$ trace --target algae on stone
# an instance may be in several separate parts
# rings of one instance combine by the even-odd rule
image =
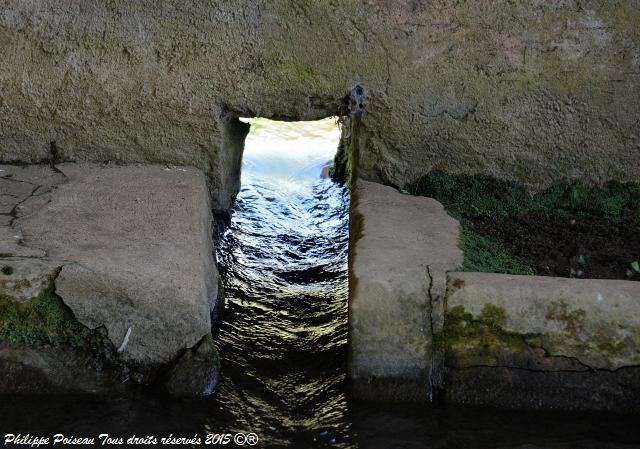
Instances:
[[[524,362],[532,349],[537,349],[530,343],[535,341],[537,335],[527,335],[508,331],[503,328],[506,318],[506,313],[504,309],[491,304],[486,304],[479,315],[475,316],[460,306],[456,306],[447,311],[445,318],[445,323],[443,341],[448,365],[458,367],[481,365],[485,366],[507,364],[515,364],[514,358]]]
[[[96,336],[96,332],[89,329],[78,322],[69,309],[55,293],[51,286],[28,302],[17,302],[4,295],[0,295],[0,344],[36,346],[68,346],[80,349],[91,349],[102,353],[105,349]]]

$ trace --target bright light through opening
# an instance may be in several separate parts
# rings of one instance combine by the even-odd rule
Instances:
[[[338,145],[340,133],[336,118],[331,117],[322,120],[299,122],[282,122],[259,118],[241,120],[252,125],[245,142],[242,178],[243,183],[247,181],[249,177],[269,178],[270,182],[277,181],[285,187],[295,189],[312,184],[320,178],[325,168],[332,163]]]

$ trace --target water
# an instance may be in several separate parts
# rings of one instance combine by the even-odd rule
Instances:
[[[344,393],[346,350],[348,218],[348,193],[345,188],[319,176],[322,168],[335,152],[338,137],[336,125],[329,120],[310,138],[300,139],[297,131],[286,124],[264,136],[264,131],[250,135],[246,143],[241,190],[235,204],[231,225],[220,242],[218,260],[225,283],[226,307],[218,339],[224,360],[224,379],[217,394],[238,430],[258,427],[271,444],[284,446],[292,442],[304,445],[349,441],[349,427],[344,425],[347,404]]]
[[[330,122],[306,125],[302,132],[307,137],[312,129],[312,141],[299,139],[300,135],[291,123],[274,130],[267,127],[265,122],[257,122],[258,132],[250,134],[243,175],[243,185],[233,212],[231,225],[219,241],[217,257],[224,278],[226,305],[217,341],[222,358],[222,379],[216,397],[193,402],[173,401],[144,394],[131,398],[102,399],[82,397],[39,398],[27,397],[0,398],[0,437],[9,431],[43,435],[60,432],[67,435],[90,436],[106,433],[116,436],[202,436],[207,432],[255,432],[261,441],[254,447],[392,449],[454,448],[585,449],[640,448],[640,417],[599,414],[514,412],[454,407],[357,403],[349,400],[346,382],[348,191],[319,176],[321,169],[334,152],[338,134]],[[241,447],[230,443],[225,447]]]

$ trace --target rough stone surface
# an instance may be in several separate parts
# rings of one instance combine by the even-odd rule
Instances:
[[[537,371],[499,367],[487,367],[479,366],[467,369],[446,369],[446,398],[448,402],[473,406],[539,410],[609,411],[616,413],[640,413],[640,368],[636,367],[625,368],[615,371]]]
[[[27,203],[41,203],[47,199],[47,194],[51,192],[57,184],[65,181],[64,175],[47,165],[0,165],[0,218],[5,218],[0,224],[0,254],[10,254],[15,256],[34,257],[40,256],[34,250],[23,247],[19,248],[14,245],[22,245],[21,232],[17,229],[11,229],[11,225],[16,218],[21,215]]]
[[[557,408],[639,410],[636,393],[640,383],[640,284],[626,281],[588,280],[478,273],[449,273],[444,340],[447,370],[446,379],[446,395],[451,401],[463,403],[534,408]]]
[[[0,258],[0,295],[18,302],[23,302],[31,300],[36,297],[50,286],[52,281],[56,276],[62,264],[45,259],[35,258]]]
[[[433,327],[441,325],[439,309],[446,285],[446,271],[459,268],[462,263],[462,253],[458,247],[459,223],[445,213],[441,204],[429,198],[404,195],[392,188],[364,181],[357,181],[352,196],[351,211],[349,323],[350,329],[350,352],[349,369],[356,396],[365,398],[424,401],[428,399],[430,390],[429,379],[434,374],[432,369],[433,347],[432,343]]]
[[[212,334],[207,334],[201,341],[196,348],[188,349],[176,362],[167,373],[162,381],[162,389],[171,396],[181,398],[189,398],[209,396],[214,393],[219,381],[220,371],[220,363],[217,350],[213,343]]]
[[[56,281],[56,292],[71,309],[80,322],[92,329],[104,326],[113,345],[120,350],[120,356],[124,361],[142,365],[156,365],[169,362],[184,348],[193,347],[210,329],[210,317],[217,289],[217,273],[213,258],[213,251],[210,207],[205,177],[200,171],[192,168],[170,168],[159,166],[104,166],[92,164],[63,164],[56,167],[67,179],[49,194],[46,202],[24,203],[24,209],[13,225],[23,231],[25,245],[43,249],[50,259],[65,263]]]
[[[42,249],[26,245],[22,231],[14,225],[17,218],[25,212],[25,204],[42,204],[56,185],[64,181],[65,177],[59,172],[46,165],[0,165],[0,219],[5,219],[0,221],[0,295],[18,302],[31,300],[47,288],[63,263],[46,258],[46,252]]]
[[[401,187],[435,168],[452,172],[483,173],[538,185],[570,177],[596,182],[609,179],[636,180],[640,175],[640,10],[637,0],[603,1],[563,0],[516,2],[508,0],[427,2],[372,0],[327,1],[255,0],[209,2],[128,0],[85,2],[69,0],[5,0],[0,6],[0,161],[77,160],[170,163],[195,166],[210,174],[216,207],[224,209],[237,186],[239,125],[228,118],[240,115],[292,119],[312,119],[342,112],[342,100],[357,84],[365,87],[358,172],[363,179],[382,181]]]
[[[31,247],[24,245],[24,239],[21,231],[12,227],[10,222],[5,225],[0,225],[0,257],[4,258],[11,257],[33,257],[42,258],[46,256],[45,250]]]

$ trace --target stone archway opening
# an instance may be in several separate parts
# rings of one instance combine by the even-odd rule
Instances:
[[[224,375],[235,385],[243,385],[242,395],[251,403],[269,404],[269,419],[276,418],[298,424],[298,417],[315,416],[319,426],[330,401],[346,408],[344,383],[347,354],[347,302],[348,286],[347,259],[349,239],[349,191],[345,186],[330,179],[331,168],[340,140],[340,127],[334,117],[318,121],[296,122],[277,122],[265,119],[238,119],[250,127],[244,146],[241,169],[241,184],[232,209],[228,227],[217,243],[217,257],[224,288],[225,305],[218,334],[219,346]],[[219,400],[223,402],[232,399],[224,395],[234,393],[220,389]],[[318,396],[318,389],[326,393]]]

